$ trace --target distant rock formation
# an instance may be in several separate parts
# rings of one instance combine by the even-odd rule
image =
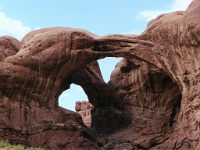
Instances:
[[[91,109],[93,108],[92,104],[87,101],[77,101],[75,107],[76,112],[78,112],[81,116],[85,125],[89,127],[90,127],[91,123]]]
[[[39,147],[43,147],[47,149],[132,149],[171,150],[200,149],[200,45],[200,0],[193,0],[191,4],[186,11],[179,11],[161,15],[149,22],[146,30],[140,35],[111,35],[100,37],[85,30],[61,27],[49,28],[36,30],[31,32],[24,37],[21,42],[9,36],[0,37],[0,139],[6,139],[12,143],[19,143],[26,146]],[[80,114],[65,109],[58,106],[58,98],[62,92],[70,88],[71,83],[79,84],[84,90],[88,97],[89,102],[94,106],[91,112],[92,120],[90,129],[84,124]],[[102,77],[100,69],[96,60],[100,59],[106,57],[123,57],[124,59],[119,62],[113,71],[109,82],[105,83]]]

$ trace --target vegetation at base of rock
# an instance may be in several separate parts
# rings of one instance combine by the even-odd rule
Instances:
[[[0,149],[11,150],[45,150],[42,148],[35,148],[29,147],[31,148],[26,148],[23,146],[19,144],[17,145],[11,145],[9,142],[5,141],[0,141]]]

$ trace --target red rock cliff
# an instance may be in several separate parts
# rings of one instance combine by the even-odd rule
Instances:
[[[161,15],[155,19],[149,22],[146,30],[140,36],[126,35],[112,35],[100,37],[84,30],[60,27],[42,29],[31,32],[25,36],[21,42],[11,37],[0,37],[0,139],[6,139],[13,143],[20,143],[28,146],[43,147],[47,149],[98,149],[102,148],[113,149],[171,149],[175,150],[180,149],[200,149],[200,63],[200,0],[194,0],[187,10]],[[58,106],[58,97],[65,90],[69,89],[72,83],[80,85],[88,96],[89,101],[94,107],[91,112],[92,118],[91,129],[85,126],[79,114],[62,108]],[[103,81],[100,69],[96,60],[100,59],[106,57],[123,57],[124,59],[118,63],[112,73],[111,78],[108,84]]]

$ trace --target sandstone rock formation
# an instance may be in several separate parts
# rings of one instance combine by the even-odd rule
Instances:
[[[86,126],[90,127],[91,123],[91,109],[93,108],[92,104],[87,101],[76,101],[75,109],[77,113],[78,112],[81,116],[83,121]]]
[[[13,143],[20,143],[27,146],[42,147],[49,149],[155,149],[163,150],[164,149],[171,149],[175,150],[180,149],[200,149],[200,52],[200,1],[194,0],[187,10],[161,15],[155,19],[149,22],[147,29],[140,36],[126,35],[111,35],[100,37],[84,30],[60,27],[43,29],[33,31],[26,35],[20,42],[13,38],[8,36],[0,38],[0,139],[6,139]],[[94,107],[91,112],[92,118],[91,129],[85,126],[79,114],[65,109],[58,106],[58,97],[65,90],[69,89],[72,83],[80,85],[88,96],[90,102]],[[124,59],[119,62],[113,71],[109,83],[104,82],[98,65],[97,60],[105,57],[123,57]]]

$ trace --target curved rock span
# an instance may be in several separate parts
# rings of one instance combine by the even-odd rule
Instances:
[[[31,32],[24,37],[21,42],[9,36],[0,37],[0,139],[6,139],[13,143],[19,143],[26,146],[41,147],[48,149],[147,149],[171,150],[184,149],[200,149],[200,29],[200,1],[194,0],[187,10],[161,15],[155,19],[149,22],[147,29],[140,35],[111,35],[100,37],[84,30],[60,27],[42,29]],[[94,107],[91,112],[92,118],[91,129],[85,126],[79,114],[59,107],[58,102],[59,95],[65,90],[69,89],[72,83],[80,85],[88,96],[89,101]],[[113,71],[109,82],[105,84],[98,65],[97,60],[105,57],[123,57],[124,59],[119,62]]]

